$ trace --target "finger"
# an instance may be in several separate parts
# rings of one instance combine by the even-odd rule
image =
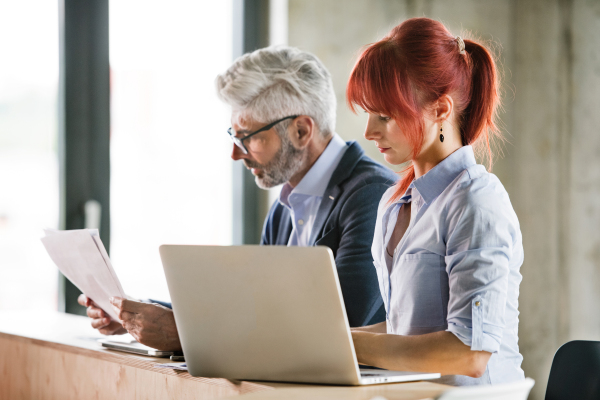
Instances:
[[[148,307],[153,305],[144,303],[138,301],[130,300],[118,297],[114,297],[110,299],[112,305],[122,310],[134,313],[139,313]]]
[[[91,306],[87,308],[87,316],[93,319],[98,319],[102,318],[107,317],[107,315],[102,309],[95,307]]]
[[[105,329],[100,329],[99,332],[103,335],[110,336],[114,335],[119,334],[118,332],[114,331],[113,330],[108,328],[103,328]]]
[[[86,295],[82,294],[80,294],[78,298],[78,303],[83,306],[86,307],[90,306],[89,305],[88,303],[89,299]]]
[[[91,299],[88,300],[88,305],[91,306],[98,308],[101,308],[98,304]]]
[[[135,318],[135,314],[129,312],[116,309],[115,310],[117,313],[118,318],[121,322],[126,321],[132,322]]]
[[[109,324],[110,326],[111,320],[108,318],[98,318],[92,320],[91,324],[94,329],[101,329],[107,327]]]
[[[112,335],[125,333],[123,326],[119,323],[113,320],[110,324],[99,330],[100,333],[106,335]]]
[[[102,335],[106,335],[109,336],[114,334],[112,330],[108,328],[103,328],[98,330]]]

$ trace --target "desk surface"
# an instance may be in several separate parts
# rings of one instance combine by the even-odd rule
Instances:
[[[239,381],[215,378],[192,377],[188,372],[155,367],[155,364],[166,363],[168,359],[141,356],[103,349],[95,341],[102,336],[90,327],[88,318],[58,313],[44,313],[0,311],[0,376],[6,384],[0,385],[0,398],[123,398],[148,399],[177,398],[188,399],[238,396],[241,400],[264,399],[370,399],[376,396],[382,396],[388,399],[430,399],[447,390],[447,386],[424,381],[407,383],[351,387]]]

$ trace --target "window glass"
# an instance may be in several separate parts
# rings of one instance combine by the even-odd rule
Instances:
[[[170,299],[158,251],[160,244],[230,244],[232,236],[231,144],[226,132],[230,122],[227,108],[217,99],[214,87],[215,76],[230,66],[232,55],[232,1],[201,2],[196,0],[153,1],[143,0],[112,0],[110,4],[111,126],[111,259],[128,295],[139,298]]]
[[[56,2],[43,0],[0,1],[0,53],[2,57],[0,64],[0,309],[24,309],[57,310],[58,272],[39,239],[43,236],[43,228],[58,228],[59,192],[57,143],[58,35],[58,10]]]

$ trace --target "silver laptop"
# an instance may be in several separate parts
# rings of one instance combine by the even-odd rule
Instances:
[[[226,378],[230,379],[353,385],[400,382],[439,378],[441,374],[388,371],[373,369],[360,370],[356,358],[332,252],[326,247],[162,245],[159,249],[171,297],[176,322],[189,372],[194,376]]]

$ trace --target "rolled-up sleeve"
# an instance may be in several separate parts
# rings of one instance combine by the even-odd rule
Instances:
[[[515,238],[515,223],[502,198],[496,198],[494,193],[479,192],[471,188],[462,196],[458,196],[448,204],[447,213],[446,254],[445,259],[449,282],[449,298],[447,318],[448,331],[456,335],[462,342],[473,350],[493,352],[499,352],[505,321],[505,314],[509,274],[509,263]]]

